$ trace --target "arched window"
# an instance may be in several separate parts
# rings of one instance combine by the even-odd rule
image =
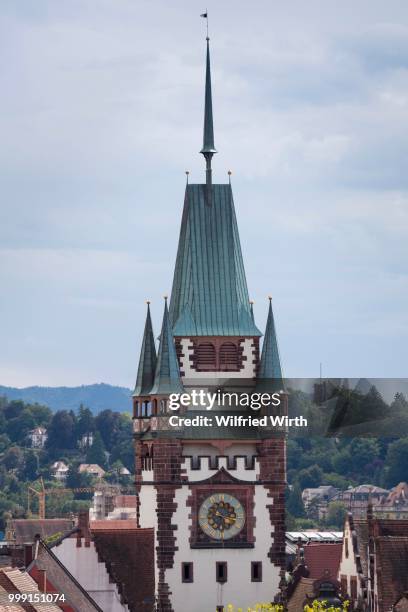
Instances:
[[[228,342],[221,345],[219,354],[220,370],[223,371],[238,371],[238,348],[234,343]]]
[[[161,399],[160,402],[160,414],[165,414],[166,412],[167,405],[167,401],[165,399]]]
[[[142,412],[141,416],[144,417],[150,417],[152,413],[152,405],[151,401],[145,400],[147,401],[143,401],[142,408]]]
[[[202,343],[197,346],[195,351],[196,361],[196,366],[197,370],[202,371],[216,371],[216,351],[214,345],[211,343]]]

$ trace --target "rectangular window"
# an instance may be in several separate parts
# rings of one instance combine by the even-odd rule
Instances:
[[[341,581],[341,589],[343,597],[345,597],[348,593],[347,581],[347,577],[343,575],[342,574],[340,579]]]
[[[357,600],[357,578],[355,577],[351,577],[350,582],[350,593],[351,599],[356,600]]]
[[[262,562],[251,562],[251,581],[254,582],[262,582]]]
[[[193,563],[191,562],[183,562],[181,565],[182,582],[185,583],[192,583],[193,581]]]
[[[224,583],[227,582],[227,563],[225,562],[216,562],[216,581],[220,583]]]

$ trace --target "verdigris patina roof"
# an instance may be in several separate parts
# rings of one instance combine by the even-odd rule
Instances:
[[[188,184],[186,188],[183,214],[170,305],[170,319],[174,336],[261,336],[252,316],[234,206],[231,184],[212,184],[210,205],[206,196],[207,185],[199,184]]]
[[[150,390],[150,394],[155,395],[165,395],[173,393],[179,393],[183,392],[183,386],[181,381],[177,356],[173,337],[169,320],[169,316],[167,302],[166,298],[159,346],[155,376],[153,385]]]
[[[135,387],[133,397],[143,396],[149,394],[154,382],[157,358],[153,331],[150,312],[150,307],[148,302],[147,307],[147,313],[143,338]]]
[[[269,297],[269,306],[267,322],[263,342],[262,351],[258,375],[258,382],[265,381],[273,381],[278,382],[282,381],[282,371],[280,361],[277,339],[272,306],[272,299]]]

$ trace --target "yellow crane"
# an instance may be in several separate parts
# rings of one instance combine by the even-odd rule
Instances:
[[[36,495],[38,498],[39,507],[38,516],[39,519],[46,519],[46,495],[50,494],[79,493],[93,493],[96,491],[104,491],[113,494],[117,494],[130,492],[134,494],[135,490],[132,488],[123,488],[116,485],[112,485],[102,484],[90,487],[68,488],[52,487],[46,490],[42,476],[39,481],[41,488],[40,490],[33,487],[29,486],[27,490],[27,494],[28,498],[27,503],[27,516],[31,515],[31,505],[32,495]]]

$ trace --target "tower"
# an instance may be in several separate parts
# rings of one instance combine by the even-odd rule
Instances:
[[[187,184],[170,302],[165,298],[157,357],[149,307],[148,308],[133,402],[139,527],[155,527],[155,577],[157,610],[176,612],[222,610],[229,602],[244,609],[259,602],[272,601],[279,591],[285,562],[284,501],[285,479],[285,431],[267,425],[236,426],[228,420],[214,421],[214,415],[226,417],[269,417],[273,411],[286,414],[286,396],[281,392],[279,408],[263,407],[257,412],[239,402],[241,397],[259,397],[263,393],[281,390],[283,384],[271,300],[261,354],[260,332],[255,323],[253,307],[249,297],[230,180],[225,184],[212,184],[212,158],[215,153],[213,121],[209,40],[207,36],[203,154],[206,164],[205,184]],[[218,394],[210,418],[212,425],[196,425],[197,417],[211,414],[203,405],[182,406],[175,414],[170,400],[183,393],[193,396],[193,391]],[[219,398],[229,395],[232,402],[226,407]]]

